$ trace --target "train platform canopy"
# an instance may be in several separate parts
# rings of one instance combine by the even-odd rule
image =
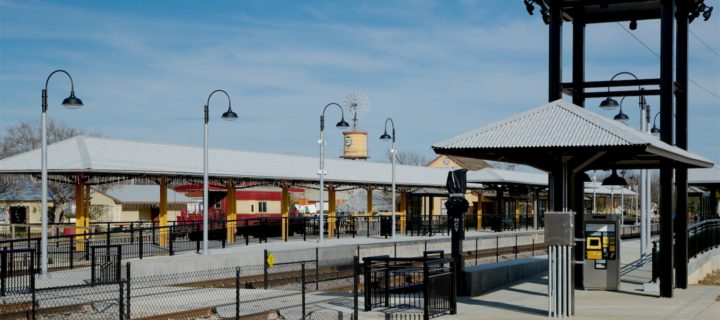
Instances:
[[[693,185],[713,185],[720,186],[720,168],[716,165],[711,168],[693,169],[688,169],[688,184]]]
[[[525,112],[433,145],[435,153],[450,155],[462,162],[464,158],[478,158],[524,164],[549,172],[555,170],[560,157],[566,155],[584,159],[584,170],[605,170],[613,168],[639,169],[644,168],[659,168],[661,161],[671,160],[678,166],[692,168],[708,168],[713,166],[712,161],[661,141],[650,134],[631,127],[560,99],[540,106]]]
[[[161,177],[168,179],[170,184],[175,186],[202,183],[203,151],[201,147],[130,141],[88,136],[78,136],[48,145],[48,172],[53,180],[71,182],[82,174],[87,184],[122,183],[126,180],[133,179],[137,183],[144,178],[151,185]],[[211,185],[224,186],[227,179],[235,179],[237,186],[273,185],[283,181],[296,185],[317,186],[319,159],[314,157],[217,149],[209,149],[209,173]],[[368,186],[381,187],[391,185],[391,165],[387,163],[325,159],[326,182],[341,186]],[[400,187],[431,188],[444,188],[449,169],[396,165],[396,185]],[[0,160],[0,175],[40,175],[40,150],[37,149]],[[513,181],[520,183],[529,176],[518,174]],[[481,188],[481,180],[473,181],[468,187]],[[538,184],[538,178],[534,176],[525,182],[529,184]],[[498,170],[499,177],[513,175]]]

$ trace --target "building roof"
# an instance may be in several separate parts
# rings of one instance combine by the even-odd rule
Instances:
[[[638,130],[563,100],[556,100],[509,118],[435,144],[433,148],[436,153],[454,155],[459,159],[463,157],[504,161],[527,164],[547,170],[549,163],[544,159],[564,154],[596,154],[600,155],[587,169],[606,169],[614,167],[641,168],[658,167],[661,159],[670,159],[690,167],[711,167],[713,162],[703,157],[664,143],[650,134]]]
[[[519,184],[539,186],[548,186],[548,175],[545,173],[533,173],[490,168],[486,168],[476,171],[469,171],[467,174],[467,182],[470,183],[495,184]]]
[[[612,186],[604,185],[600,182],[585,182],[584,190],[585,194],[594,194],[592,193],[603,195],[610,195],[612,194],[617,196],[621,195],[630,196],[636,196],[637,193],[625,187],[617,186]]]
[[[159,203],[160,190],[158,185],[126,185],[118,184],[111,187],[106,191],[104,193],[118,202],[123,203]],[[171,189],[168,189],[167,194],[167,199],[168,203],[190,203],[194,201],[183,194],[176,192]]]
[[[30,181],[17,181],[13,186],[12,190],[5,193],[0,194],[0,201],[40,201],[42,196],[41,185],[34,183]],[[52,202],[53,196],[52,191],[48,190],[48,200]]]
[[[691,169],[688,170],[688,184],[701,185],[720,184],[720,168],[716,165],[711,168]]]
[[[159,176],[201,178],[203,165],[203,149],[199,147],[128,141],[98,137],[78,136],[48,145],[48,172],[52,175],[73,175],[80,173],[99,176],[130,177],[155,177]],[[319,162],[318,158],[293,155],[276,154],[218,149],[209,149],[209,174],[211,178],[230,178],[269,181],[285,180],[293,182],[317,183]],[[326,183],[353,185],[353,184],[387,186],[391,185],[391,165],[387,163],[325,159]],[[420,187],[435,187],[444,188],[449,169],[396,165],[396,182],[397,186]],[[37,174],[40,170],[40,150],[34,150],[0,160],[0,174]]]

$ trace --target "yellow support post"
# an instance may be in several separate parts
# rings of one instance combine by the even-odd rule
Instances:
[[[288,185],[286,181],[282,181],[281,184],[282,191],[281,198],[281,217],[282,239],[284,241],[286,241],[289,235],[289,212],[288,207],[289,189]]]
[[[404,189],[401,189],[400,194],[400,201],[399,206],[400,206],[399,210],[400,214],[400,233],[405,234],[406,232],[406,226],[407,202],[406,193]]]
[[[83,209],[85,203],[84,198],[84,183],[82,175],[78,175],[77,178],[75,194],[75,216],[76,220],[75,225],[75,247],[76,251],[84,251],[84,240],[82,235],[84,228],[84,207]]]
[[[227,185],[226,208],[227,209],[226,216],[226,239],[228,243],[234,243],[236,239],[235,240],[236,222],[237,217],[236,202],[236,192],[234,182],[232,179],[228,179]]]
[[[373,204],[372,197],[372,186],[368,186],[367,188],[366,207],[366,214],[368,218],[372,217],[372,202]]]
[[[160,232],[159,236],[160,242],[160,246],[164,248],[168,247],[168,237],[169,233],[167,228],[168,222],[167,216],[168,210],[167,195],[167,182],[165,177],[160,177],[160,195],[159,216],[158,216]]]
[[[515,225],[517,229],[519,229],[520,215],[519,199],[517,197],[515,200]]]
[[[335,225],[336,227],[336,195],[335,190],[333,184],[328,184],[328,201],[329,209],[328,207],[329,212],[328,227],[328,238],[332,238],[336,230]]]
[[[482,201],[483,197],[482,194],[479,194],[478,197],[478,205],[476,209],[477,217],[477,223],[476,230],[478,231],[482,229]]]
[[[91,189],[89,185],[85,185],[85,194],[84,199],[85,203],[83,208],[84,210],[84,225],[85,227],[82,234],[86,234],[90,232],[90,218],[91,196],[91,192],[90,194]]]

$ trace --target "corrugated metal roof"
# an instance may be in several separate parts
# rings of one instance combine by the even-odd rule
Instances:
[[[712,165],[711,161],[704,158],[663,142],[649,134],[607,118],[563,100],[556,100],[512,117],[435,144],[432,149],[441,154],[453,154],[455,150],[516,149],[604,147],[644,147],[645,152],[651,155],[669,158],[694,166],[707,167]]]
[[[104,192],[104,193],[114,199],[122,203],[159,203],[159,198],[160,190],[158,185],[114,185]],[[189,203],[194,201],[183,194],[175,192],[172,189],[168,189],[167,194],[167,199],[169,203]]]
[[[585,182],[584,189],[585,194],[593,194],[593,193],[601,195],[610,195],[612,194],[616,196],[624,195],[627,196],[636,196],[637,194],[636,192],[625,187],[617,186],[608,186],[604,185],[600,182]]]
[[[720,169],[717,165],[711,168],[693,169],[688,169],[688,184],[720,184]]]
[[[174,176],[188,176],[201,177],[203,165],[203,149],[199,147],[128,141],[96,137],[79,136],[48,145],[48,173],[53,174],[72,174],[81,172],[123,175]],[[227,177],[264,180],[283,180],[316,183],[318,179],[319,159],[314,157],[216,149],[209,149],[209,176],[216,178],[223,178]],[[385,163],[329,159],[325,158],[326,182],[340,184],[391,185],[391,164]],[[396,165],[396,184],[400,186],[444,188],[449,169]],[[38,173],[40,169],[40,150],[34,150],[0,160],[0,173]]]
[[[467,174],[467,183],[500,184],[520,184],[542,186],[548,186],[548,175],[545,173],[533,173],[489,168],[485,168],[477,171],[469,171]]]

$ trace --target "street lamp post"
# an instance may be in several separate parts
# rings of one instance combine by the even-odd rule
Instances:
[[[641,219],[641,241],[640,251],[642,259],[648,255],[650,244],[650,220],[649,216],[650,196],[650,178],[647,169],[640,169],[640,189],[641,199],[640,203]],[[644,96],[640,95],[639,99],[640,117],[640,130],[643,132],[650,132],[648,127],[650,115],[650,105],[647,104]],[[600,103],[600,108],[606,109],[613,109],[620,106],[620,113],[613,118],[615,119],[624,122],[630,118],[622,112],[622,99],[620,104],[610,97],[608,97]],[[618,75],[627,75],[632,76],[636,80],[640,80],[633,73],[627,72],[619,72],[612,77],[610,81],[613,81]],[[638,86],[640,91],[644,89],[640,86]]]
[[[396,146],[396,134],[395,129],[394,122],[389,116],[385,122],[385,127],[384,134],[379,138],[382,140],[388,140],[392,139],[391,155],[392,167],[392,232],[391,237],[395,239],[396,227],[396,182],[395,184],[396,178],[395,168],[396,160],[396,155],[397,151]],[[387,130],[388,120],[391,124],[392,128],[392,136],[388,135]]]
[[[340,109],[341,113],[341,120],[336,125],[336,127],[341,129],[350,127],[349,125],[344,119],[344,113],[342,108],[339,104],[335,103],[328,103],[324,108],[320,118],[320,138],[318,142],[320,146],[320,167],[318,173],[320,177],[319,201],[320,205],[319,224],[319,243],[322,243],[324,239],[324,216],[323,218],[324,210],[323,198],[324,188],[324,178],[325,174],[324,165],[324,148],[325,144],[324,137],[324,131],[325,125],[324,120],[325,112],[329,106],[335,105]]]
[[[208,96],[208,100],[204,107],[204,139],[203,168],[203,248],[202,255],[208,255],[208,187],[209,183],[208,172],[208,134],[209,108],[210,99],[216,92],[221,92],[226,95],[228,102],[228,110],[222,114],[222,119],[229,121],[236,120],[238,117],[236,113],[232,111],[230,97],[226,91],[218,89],[214,91]]]
[[[41,153],[41,197],[42,201],[41,222],[42,226],[41,237],[41,273],[42,277],[46,277],[48,273],[48,185],[47,162],[47,143],[46,114],[48,106],[47,99],[47,90],[49,81],[52,76],[57,73],[64,73],[70,79],[71,85],[71,89],[70,96],[62,101],[62,105],[71,109],[76,109],[82,107],[83,103],[79,98],[75,97],[74,90],[74,84],[72,78],[69,73],[63,70],[54,70],[46,79],[45,87],[42,91],[41,118],[41,138],[42,142]]]

